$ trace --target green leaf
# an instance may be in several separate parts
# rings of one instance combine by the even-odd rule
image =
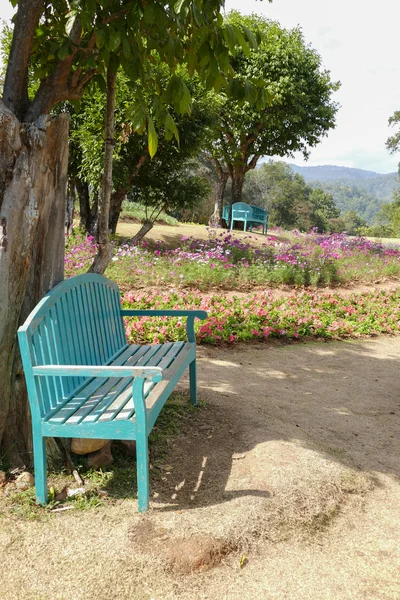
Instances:
[[[109,41],[108,45],[109,49],[111,52],[115,52],[119,47],[121,43],[121,34],[118,32],[120,31],[112,30],[109,37]]]
[[[148,119],[148,146],[150,157],[153,158],[157,151],[158,143],[158,137],[155,129],[153,120],[151,116],[149,114]]]
[[[144,20],[147,25],[151,25],[153,24],[155,20],[155,16],[154,9],[153,5],[149,4],[150,5],[147,5],[144,11]]]
[[[240,29],[236,27],[236,29],[235,27],[237,39],[246,57],[249,58],[250,56],[250,50],[246,40],[243,34],[240,30]]]
[[[257,90],[249,81],[245,81],[244,86],[244,94],[245,100],[251,104],[253,104],[256,102],[258,94],[257,95]]]
[[[96,45],[98,49],[100,49],[104,46],[105,40],[105,33],[104,29],[99,29],[96,33]]]
[[[113,53],[110,56],[109,63],[109,67],[112,73],[116,73],[118,70],[120,63],[120,61],[119,56]]]
[[[77,11],[73,10],[71,10],[68,15],[66,23],[66,31],[67,35],[70,35],[71,31],[75,21],[77,15]]]
[[[64,44],[59,50],[58,52],[58,56],[60,60],[63,60],[68,56],[69,52],[69,46],[68,44]]]
[[[186,0],[177,0],[177,1],[174,6],[174,10],[176,14],[179,14],[185,1]]]
[[[107,89],[106,83],[103,76],[101,74],[97,74],[94,79],[100,90],[104,93],[106,93]]]
[[[239,79],[237,78],[233,78],[229,83],[227,89],[227,95],[235,100],[240,102],[244,97],[244,90],[242,85]]]
[[[166,132],[170,132],[175,138],[179,145],[179,132],[176,124],[173,118],[169,112],[167,112],[164,122],[164,127],[165,125]]]
[[[242,26],[244,33],[245,31],[246,37],[247,39],[250,44],[251,48],[255,50],[258,48],[258,45],[256,37],[250,29],[244,25]]]
[[[230,24],[226,24],[223,29],[223,36],[228,47],[233,54],[235,50],[235,46],[237,45],[237,37],[235,32],[235,28],[231,25]]]
[[[122,40],[123,54],[126,59],[128,59],[132,57],[132,55],[130,45],[128,39],[125,37],[124,36]]]
[[[132,108],[129,115],[131,122],[133,130],[142,135],[146,127],[147,120],[147,116],[146,109],[144,104],[137,102]]]

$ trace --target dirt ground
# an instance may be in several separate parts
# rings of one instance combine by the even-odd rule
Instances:
[[[199,348],[199,395],[206,404],[188,417],[168,456],[163,476],[153,479],[151,511],[143,516],[136,513],[136,501],[128,500],[86,511],[67,511],[36,522],[18,519],[0,521],[0,598],[22,600],[347,600],[400,599],[400,414],[399,374],[400,338],[383,337],[375,340],[285,345],[260,343],[231,349]],[[187,390],[187,382],[181,382],[181,390]]]
[[[196,238],[205,239],[209,238],[209,232],[207,226],[181,223],[177,226],[161,225],[155,225],[151,231],[147,234],[146,239],[153,241],[162,240],[169,245],[174,245],[179,244],[182,236],[191,236]],[[134,236],[140,228],[140,224],[128,220],[118,222],[117,232],[120,236],[129,238]],[[251,236],[253,243],[262,243],[265,239],[260,230],[253,233],[234,230],[233,234],[240,238]],[[369,240],[387,245],[396,246],[400,244],[400,238],[384,238],[368,237]],[[285,241],[286,235],[276,235],[271,231],[267,231],[267,238],[273,237],[280,241]],[[227,229],[222,231],[227,233]]]
[[[209,239],[209,229],[205,226],[201,225],[180,223],[178,226],[162,225],[155,225],[151,231],[147,234],[145,239],[154,242],[158,240],[162,240],[169,246],[178,246],[183,236],[194,237],[200,239]],[[273,237],[278,240],[285,240],[286,236],[278,236],[268,232],[265,236],[260,232],[246,232],[235,230],[232,234],[240,239],[246,238],[249,242],[250,238],[253,243],[262,243],[267,239]],[[128,221],[119,221],[117,229],[117,233],[122,237],[130,238],[139,230],[140,224]],[[223,229],[217,233],[228,233],[228,230]]]

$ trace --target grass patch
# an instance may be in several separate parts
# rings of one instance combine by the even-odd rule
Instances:
[[[85,494],[80,494],[57,502],[56,497],[65,487],[76,487],[76,483],[73,477],[65,472],[53,472],[48,475],[49,502],[45,507],[37,506],[35,500],[35,487],[22,492],[10,487],[10,496],[0,498],[0,518],[14,518],[26,520],[53,518],[56,514],[51,511],[64,506],[72,506],[74,510],[90,510],[125,499],[137,499],[137,483],[136,464],[134,458],[128,456],[118,445],[114,445],[113,450],[114,463],[110,468],[95,470],[85,468],[86,461],[85,457],[79,457],[81,462],[76,464],[85,483]],[[149,437],[149,450],[151,467],[150,476],[150,481],[159,478],[169,449],[175,442],[176,437],[180,433],[184,421],[190,418],[192,413],[200,408],[191,405],[186,394],[174,393],[166,403]]]
[[[374,488],[373,478],[349,469],[327,478],[304,479],[297,487],[289,486],[281,493],[276,494],[266,501],[261,511],[259,506],[254,507],[254,513],[250,505],[246,519],[248,523],[241,523],[230,531],[229,539],[235,540],[238,547],[247,550],[256,544],[267,540],[276,543],[297,539],[311,539],[325,532],[342,512],[346,506],[351,505],[354,510],[362,509],[366,495]]]
[[[123,220],[133,220],[137,222],[143,222],[147,217],[146,209],[143,205],[134,202],[124,201],[122,204],[122,209],[120,218]],[[179,224],[177,219],[169,215],[164,212],[161,212],[157,219],[157,223],[175,226]]]

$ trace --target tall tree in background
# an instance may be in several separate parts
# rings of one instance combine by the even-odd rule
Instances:
[[[111,232],[115,233],[123,199],[128,195],[144,203],[148,210],[145,226],[137,236],[137,242],[151,228],[161,209],[180,213],[189,199],[192,204],[194,190],[198,189],[202,198],[204,189],[197,175],[199,170],[193,161],[212,133],[217,113],[213,101],[216,95],[206,91],[197,77],[191,77],[181,68],[178,73],[187,86],[191,96],[191,112],[183,115],[176,113],[173,106],[160,106],[156,96],[140,84],[133,91],[123,73],[118,74],[115,112],[116,130],[114,152],[113,183],[109,224]],[[101,133],[105,95],[100,89],[93,94],[86,94],[83,98],[78,112],[73,111],[71,124],[70,161],[69,173],[77,187],[80,203],[81,225],[94,235],[97,229],[97,211],[100,183],[103,170]],[[133,130],[132,117],[136,118],[138,109],[136,98],[142,103],[145,97],[147,110],[159,132],[157,154],[151,159],[149,154],[147,137]],[[155,68],[164,79],[164,87],[167,87],[172,75],[165,64]],[[175,131],[165,130],[165,112],[169,113]]]
[[[28,451],[30,430],[24,381],[16,343],[16,329],[44,293],[63,278],[63,246],[68,144],[68,118],[65,114],[48,116],[59,102],[79,100],[88,84],[106,87],[106,73],[110,89],[111,77],[121,65],[133,85],[140,81],[159,90],[160,103],[169,103],[172,97],[178,97],[180,112],[190,109],[190,98],[179,78],[166,90],[157,88],[150,69],[156,55],[173,69],[180,63],[187,63],[190,73],[197,69],[208,86],[221,86],[232,72],[221,13],[222,0],[187,0],[169,4],[155,0],[143,4],[133,0],[53,0],[13,0],[17,7],[0,108],[0,363],[0,453],[6,453],[10,462],[24,462],[23,455]],[[147,118],[149,153],[155,155],[157,139],[153,121]],[[247,34],[238,30],[233,32],[236,44]],[[38,86],[29,88],[30,79],[40,82]]]
[[[341,212],[336,206],[331,195],[318,188],[311,188],[299,173],[294,173],[289,164],[282,161],[269,160],[247,175],[243,191],[243,198],[246,202],[265,208],[269,215],[269,221],[271,225],[278,226],[288,229],[296,228],[302,231],[307,231],[316,226],[319,231],[335,231],[342,225],[338,220]]]
[[[310,148],[315,146],[334,124],[338,106],[332,99],[332,93],[338,89],[339,84],[331,81],[329,72],[323,69],[321,59],[317,52],[307,45],[299,29],[285,30],[276,23],[259,16],[243,16],[233,11],[227,18],[227,25],[243,25],[262,40],[256,49],[244,46],[238,49],[231,63],[236,74],[226,90],[240,99],[241,103],[233,102],[227,98],[221,109],[217,140],[211,150],[216,162],[220,178],[220,195],[224,190],[224,184],[227,172],[232,181],[231,203],[241,201],[244,181],[247,172],[254,169],[261,155],[293,156],[294,152],[301,151],[306,158]],[[222,195],[216,205],[217,214],[213,216],[217,220],[221,219]]]

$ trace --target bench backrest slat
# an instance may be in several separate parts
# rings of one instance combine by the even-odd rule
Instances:
[[[50,291],[29,316],[25,323],[19,330],[19,336],[24,339],[24,351],[22,355],[27,379],[31,370],[27,358],[24,354],[29,353],[32,366],[41,365],[103,365],[122,347],[126,344],[126,334],[120,311],[120,297],[118,286],[104,277],[92,273],[74,277],[61,283]],[[53,376],[35,378],[36,399],[42,415],[46,414],[55,407],[75,389],[86,380],[82,377],[69,377]]]
[[[267,215],[266,210],[243,202],[237,202],[232,205],[232,212],[231,217],[235,220],[246,220],[250,222],[253,218],[254,219],[262,221],[266,220]],[[229,205],[225,205],[223,209],[223,217],[226,221],[229,217]]]

